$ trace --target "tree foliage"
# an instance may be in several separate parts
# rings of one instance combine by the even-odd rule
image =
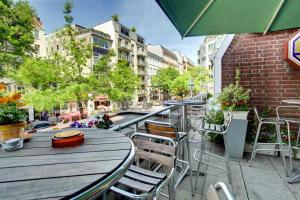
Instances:
[[[27,1],[0,0],[0,5],[0,76],[4,75],[4,71],[9,70],[18,66],[22,61],[22,57],[34,51],[32,45],[34,41],[34,37],[33,32],[34,28],[33,23],[33,19],[36,15],[34,10]]]
[[[175,78],[179,76],[179,72],[173,67],[169,67],[167,68],[163,68],[159,69],[156,75],[152,76],[151,81],[152,88],[153,87],[157,88],[164,92],[164,98],[166,98],[166,94],[169,93],[171,93],[172,84]]]
[[[115,67],[115,68],[111,73],[110,77],[112,86],[110,89],[109,94],[110,99],[114,101],[121,102],[127,107],[127,101],[132,99],[134,96],[136,89],[140,86],[141,82],[141,80],[134,72],[132,68],[126,60],[120,60]]]
[[[18,80],[26,86],[28,94],[26,96],[27,101],[32,104],[38,109],[48,109],[63,102],[74,100],[78,102],[79,110],[82,110],[82,101],[88,99],[88,94],[91,90],[89,82],[91,81],[87,71],[87,61],[92,55],[91,46],[85,38],[79,38],[76,29],[71,26],[73,18],[71,15],[72,5],[72,1],[66,1],[64,11],[66,24],[64,28],[56,33],[56,36],[63,46],[64,50],[63,52],[54,52],[49,58],[27,58],[15,75],[16,80]],[[37,97],[39,97],[45,105],[40,105]]]

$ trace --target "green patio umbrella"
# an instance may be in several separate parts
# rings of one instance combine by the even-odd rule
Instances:
[[[265,33],[273,31],[295,28],[300,27],[300,0],[155,0],[168,17],[182,36],[183,37],[192,36],[221,34],[240,33]]]

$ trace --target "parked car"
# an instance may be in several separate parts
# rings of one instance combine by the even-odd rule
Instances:
[[[37,121],[30,124],[32,125],[29,125],[29,130],[26,132],[30,133],[34,133],[41,129],[43,129],[53,126],[53,124],[51,122],[47,121]]]

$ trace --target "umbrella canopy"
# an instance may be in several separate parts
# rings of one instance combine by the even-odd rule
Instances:
[[[155,0],[174,25],[181,35],[182,37],[205,35],[245,33],[265,33],[273,31],[295,28],[300,27],[300,0]]]

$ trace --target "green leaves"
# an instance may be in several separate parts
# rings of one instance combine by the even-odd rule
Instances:
[[[25,120],[26,119],[26,115],[24,110],[20,110],[17,106],[16,103],[11,103],[7,104],[0,104],[0,125],[4,125],[17,123]]]
[[[112,72],[110,76],[110,80],[112,86],[109,91],[109,95],[110,99],[111,99],[118,102],[124,101],[131,100],[134,96],[136,89],[140,86],[141,82],[140,78],[135,74],[132,68],[127,61],[123,60],[122,60],[117,63],[117,64],[115,68]]]
[[[0,1],[0,57],[0,71],[4,71],[13,69],[21,63],[24,55],[32,53],[33,51],[32,45],[34,41],[33,30],[34,30],[33,23],[33,17],[36,15],[34,10],[27,1],[15,1],[8,0],[6,1]],[[2,72],[1,75],[5,75]]]

